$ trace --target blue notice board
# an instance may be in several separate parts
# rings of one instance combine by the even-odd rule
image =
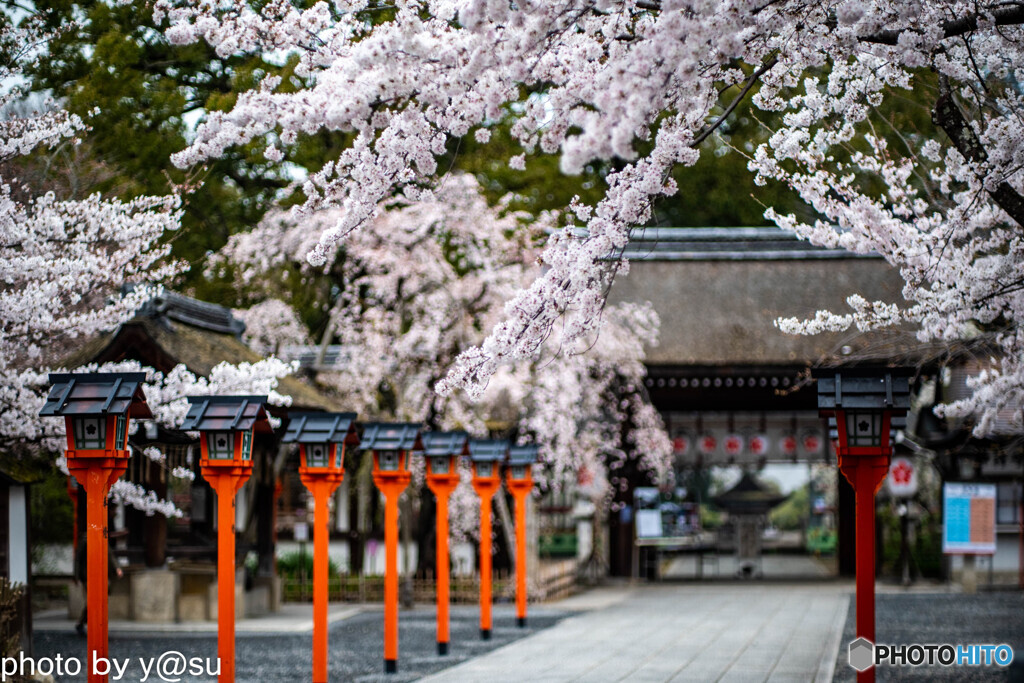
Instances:
[[[995,554],[995,512],[996,488],[994,484],[945,483],[943,490],[943,552],[947,554]]]

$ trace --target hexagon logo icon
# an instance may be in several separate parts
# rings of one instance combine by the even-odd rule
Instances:
[[[860,637],[849,643],[848,654],[848,661],[850,666],[859,672],[865,671],[873,666],[874,662],[874,647],[870,640]]]

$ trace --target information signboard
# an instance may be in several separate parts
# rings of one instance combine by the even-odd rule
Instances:
[[[996,486],[991,484],[946,483],[944,487],[943,520],[943,552],[947,554],[994,554],[996,549],[995,538],[995,520]]]

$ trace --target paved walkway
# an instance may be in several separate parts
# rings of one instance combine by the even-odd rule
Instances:
[[[695,681],[831,681],[853,586],[846,582],[780,584],[756,582],[713,585],[662,585],[598,589],[557,604],[563,610],[587,610],[548,629],[424,679],[433,682],[474,681]]]

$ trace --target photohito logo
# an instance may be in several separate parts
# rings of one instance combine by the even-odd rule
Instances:
[[[1013,648],[1005,644],[994,645],[990,644],[959,645],[945,644],[916,644],[896,645],[874,644],[862,636],[848,644],[848,661],[850,666],[860,673],[874,666],[906,666],[939,665],[947,667],[952,666],[994,666],[1005,667],[1013,663],[1014,655]]]

